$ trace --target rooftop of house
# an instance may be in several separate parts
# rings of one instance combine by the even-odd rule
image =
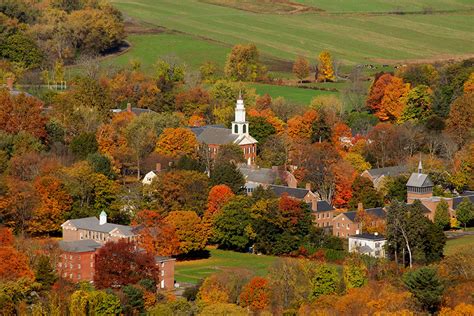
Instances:
[[[133,107],[129,107],[131,108],[123,109],[112,109],[112,112],[115,113],[130,112],[138,116],[145,113],[156,113],[155,111],[148,109]]]
[[[362,234],[358,234],[349,236],[351,238],[360,239],[377,241],[384,240],[386,239],[384,235],[377,234],[363,233]]]
[[[59,245],[60,249],[66,252],[73,252],[77,253],[84,252],[94,252],[98,247],[99,249],[102,245],[101,244],[93,240],[79,240],[75,241],[59,241]]]
[[[100,222],[96,217],[86,217],[88,218],[74,219],[69,220],[62,224],[63,227],[70,225],[78,229],[107,233],[110,233],[115,230],[119,233],[124,236],[132,236],[136,235],[134,231],[136,231],[134,227],[124,225],[108,223],[106,222],[102,224]]]
[[[459,204],[463,202],[465,198],[466,199],[468,200],[472,203],[474,203],[474,193],[473,191],[469,191],[472,193],[469,195],[463,195],[456,197],[453,198],[453,209],[456,210],[459,206]]]
[[[386,211],[381,207],[377,207],[379,208],[375,208],[365,209],[365,210],[368,215],[375,216],[382,219],[385,219],[386,215]],[[350,220],[354,222],[355,222],[356,217],[357,215],[357,211],[351,211],[342,213],[343,214]]]
[[[222,145],[226,144],[233,143],[238,139],[239,135],[233,134],[231,130],[223,127],[213,126],[203,126],[205,127],[191,128],[191,129],[195,134],[199,142],[207,144],[211,144]]]
[[[317,201],[317,212],[322,212],[335,210],[333,206],[328,203],[328,202],[324,200],[319,200],[321,201]]]
[[[274,184],[278,177],[278,172],[270,168],[256,168],[251,166],[245,165],[240,165],[239,168],[240,171],[243,175],[247,183],[248,182],[252,182],[264,184]]]
[[[395,166],[380,168],[376,168],[367,170],[371,177],[376,178],[380,177],[381,176],[390,176],[394,177],[408,172],[408,170],[407,166],[403,165],[398,165],[400,166]]]
[[[277,185],[269,185],[269,188],[274,192],[276,196],[280,197],[284,194],[286,193],[287,194],[291,197],[298,199],[302,199],[311,191],[307,189],[299,188],[291,188],[287,186]]]
[[[416,187],[420,188],[425,187],[433,187],[433,184],[431,180],[427,174],[419,173],[412,173],[407,183],[407,187]]]

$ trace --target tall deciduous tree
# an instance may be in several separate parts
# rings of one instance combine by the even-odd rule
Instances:
[[[460,146],[464,145],[468,140],[473,139],[474,131],[474,118],[472,114],[474,111],[474,93],[468,93],[458,98],[451,104],[451,108],[448,117],[446,121],[446,128],[448,132],[453,136],[457,144]]]
[[[434,218],[434,223],[440,227],[444,230],[449,228],[450,224],[449,206],[446,200],[442,199],[441,201],[436,207]]]
[[[410,90],[406,95],[405,100],[406,105],[399,120],[403,122],[412,120],[418,122],[425,122],[431,114],[432,94],[432,90],[428,86],[420,85]]]
[[[376,191],[373,185],[372,181],[365,177],[357,176],[352,184],[352,196],[348,204],[349,208],[353,209],[357,208],[358,203],[362,203],[365,208],[370,208],[379,207],[383,206],[383,198],[380,193]]]
[[[225,66],[225,73],[227,77],[234,81],[256,81],[263,78],[266,74],[266,69],[260,62],[259,57],[259,53],[256,46],[252,44],[245,45],[239,44],[234,46],[231,52],[228,56]]]
[[[343,268],[343,275],[345,284],[348,289],[361,287],[367,284],[368,280],[368,272],[367,268],[361,259],[357,257],[353,256],[347,259],[344,263]]]
[[[240,305],[244,307],[248,307],[251,311],[255,312],[259,312],[263,310],[269,306],[270,302],[270,292],[269,283],[267,279],[260,277],[253,277],[248,284],[244,286],[240,295]]]
[[[310,66],[309,61],[305,58],[301,56],[298,56],[294,62],[292,70],[294,74],[299,80],[301,82],[304,78],[308,77],[310,70]]]
[[[199,251],[204,249],[207,241],[207,236],[204,231],[204,227],[198,215],[192,211],[175,211],[170,213],[165,217],[164,222],[174,227],[179,241],[179,254],[187,254],[194,251]]]
[[[312,285],[313,287],[311,295],[312,298],[317,298],[322,295],[335,294],[338,289],[339,279],[339,275],[335,267],[330,266],[326,264],[319,264],[316,269],[314,275],[312,278]]]
[[[393,122],[399,120],[405,108],[406,96],[410,88],[409,84],[404,83],[402,79],[397,77],[393,77],[390,83],[385,87],[384,92],[383,98],[382,98],[379,111],[375,113],[381,121],[391,121]]]
[[[331,55],[329,51],[323,51],[319,54],[318,73],[318,81],[326,82],[329,81],[335,81],[336,79],[334,72],[333,63]]]
[[[195,134],[190,130],[186,128],[166,128],[163,132],[159,137],[157,141],[155,151],[161,154],[172,157],[180,157],[184,155],[191,157],[196,157],[197,150],[198,144]]]
[[[467,224],[473,220],[474,220],[474,203],[470,202],[466,197],[459,205],[456,211],[456,219],[464,225],[466,229]]]
[[[95,267],[94,282],[97,288],[121,287],[130,284],[134,284],[143,279],[148,279],[157,280],[158,273],[158,269],[155,263],[154,256],[138,249],[135,243],[122,239],[115,241],[108,241],[104,246],[99,249],[95,257]]]

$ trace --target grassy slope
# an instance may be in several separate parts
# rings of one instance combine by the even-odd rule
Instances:
[[[347,62],[363,62],[368,59],[380,58],[396,60],[420,58],[455,54],[472,53],[474,49],[474,20],[472,15],[465,15],[460,13],[439,15],[408,15],[372,16],[362,15],[334,16],[323,14],[275,15],[257,14],[225,7],[211,5],[194,0],[181,1],[167,0],[115,0],[114,3],[128,15],[151,24],[158,25],[195,35],[207,37],[230,45],[243,42],[255,42],[264,53],[283,59],[294,59],[296,55],[303,55],[314,58],[315,54],[323,49],[328,49],[334,53],[336,57]],[[437,4],[443,1],[456,3],[453,0],[437,0]],[[324,3],[330,4],[329,0]]]
[[[175,277],[178,282],[185,282],[196,283],[200,280],[212,274],[227,268],[235,267],[248,269],[253,271],[258,275],[262,276],[267,274],[269,268],[276,259],[276,257],[268,256],[260,256],[235,252],[231,251],[226,251],[214,249],[210,249],[211,256],[207,259],[195,260],[191,261],[177,262],[176,266]]]
[[[471,0],[399,0],[395,1],[391,0],[296,0],[296,2],[315,7],[331,12],[389,12],[401,8],[405,11],[421,11],[425,8],[431,8],[435,10],[460,10],[472,8],[473,5]]]
[[[465,247],[470,246],[470,247],[474,247],[474,235],[468,235],[460,238],[452,239],[448,240],[446,245],[445,247],[444,254],[447,255],[451,255],[461,250]]]
[[[199,39],[192,36],[181,34],[174,34],[163,33],[159,34],[132,35],[126,38],[131,43],[131,47],[129,51],[117,57],[107,58],[102,61],[102,65],[107,66],[124,66],[134,59],[140,60],[145,71],[150,68],[150,66],[154,64],[158,58],[167,57],[177,57],[180,61],[185,63],[192,69],[198,69],[200,65],[206,61],[213,61],[223,67],[226,57],[230,50],[230,47],[226,47],[218,43]]]
[[[284,97],[287,101],[291,101],[296,103],[305,105],[309,105],[312,99],[317,96],[322,95],[333,94],[337,94],[337,92],[325,91],[307,89],[303,89],[294,87],[281,86],[262,84],[251,84],[249,85],[256,89],[257,94],[262,95],[267,93],[273,98],[280,97],[278,96]]]

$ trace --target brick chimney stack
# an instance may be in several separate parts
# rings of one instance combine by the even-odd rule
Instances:
[[[12,77],[8,77],[7,79],[6,77],[6,82],[7,88],[11,91],[13,90],[14,78]]]

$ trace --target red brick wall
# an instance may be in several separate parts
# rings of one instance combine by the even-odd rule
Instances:
[[[176,260],[173,259],[164,261],[158,263],[159,267],[159,281],[157,285],[159,289],[165,288],[163,289],[173,289],[174,287],[174,277],[175,265],[175,261]]]
[[[418,193],[408,192],[407,195],[407,203],[410,204],[414,202],[414,200],[419,199],[428,198],[432,197],[432,193],[431,192],[425,193]]]
[[[342,215],[333,219],[333,235],[336,236],[343,238],[346,238],[351,235],[354,235],[359,231],[360,234],[360,225],[359,223],[355,223],[349,220],[346,216]]]
[[[244,145],[240,146],[244,153],[244,157],[247,163],[249,158],[251,159],[251,164],[255,163],[255,160],[257,155],[256,150],[257,152],[256,144],[251,144],[247,145]]]
[[[314,212],[313,215],[313,219],[317,227],[325,227],[332,226],[333,224],[334,211],[326,211],[324,212]]]
[[[63,252],[60,256],[60,258],[57,269],[59,275],[65,279],[67,279],[73,282],[85,281],[89,281],[93,280],[94,270],[94,260],[95,252],[72,253],[68,252]]]

